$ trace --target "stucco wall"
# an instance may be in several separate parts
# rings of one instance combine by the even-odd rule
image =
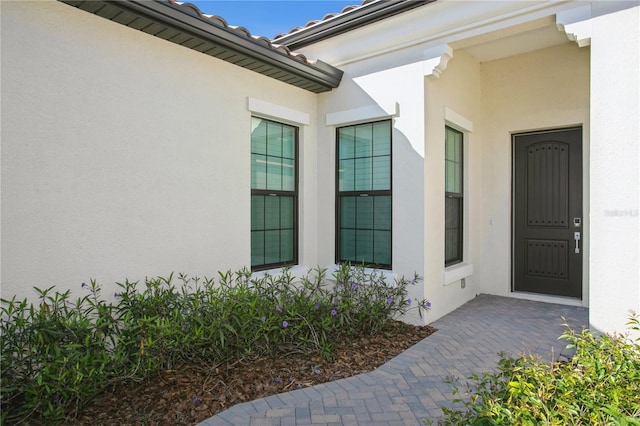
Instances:
[[[422,96],[423,74],[420,62],[388,67],[386,65],[393,62],[393,54],[343,66],[344,74],[340,87],[320,96],[319,103],[319,189],[319,234],[320,259],[328,264],[335,263],[335,138],[336,128],[355,123],[389,119],[393,121],[392,138],[392,195],[393,199],[392,228],[392,273],[397,277],[401,276],[412,277],[415,272],[423,276],[423,202],[424,132],[422,120],[424,105]],[[409,288],[409,297],[422,299],[425,295],[422,285]],[[422,321],[412,312],[405,320],[416,322]]]
[[[464,289],[459,279],[445,280],[445,272],[464,265],[445,268],[445,125],[453,126],[464,133],[463,139],[464,151],[463,163],[464,173],[463,191],[464,195],[463,246],[463,263],[469,267],[477,268],[478,257],[476,235],[479,224],[479,215],[481,196],[481,186],[480,159],[482,155],[481,134],[482,134],[480,64],[463,50],[453,51],[453,58],[449,61],[446,69],[438,78],[425,76],[425,230],[424,234],[425,256],[425,273],[426,293],[437,300],[430,314],[432,319],[438,318],[465,303],[478,293],[476,272],[464,277]]]
[[[478,273],[479,292],[507,296],[521,296],[511,292],[511,188],[512,184],[511,163],[511,134],[525,131],[557,128],[579,125],[583,125],[583,163],[584,207],[583,246],[584,250],[583,297],[582,303],[588,306],[588,261],[590,249],[588,175],[590,121],[589,116],[589,48],[580,48],[574,43],[570,43],[482,64],[481,73],[483,139],[482,164],[482,207],[478,238],[481,243]],[[536,296],[528,294],[521,297],[531,298]]]
[[[640,6],[592,19],[591,52],[591,106],[591,230],[590,277],[591,281],[590,320],[593,327],[606,332],[625,330],[630,309],[640,312],[640,224],[639,219],[640,187]]]
[[[32,2],[2,2],[2,297],[34,295],[31,286],[79,289],[80,284],[94,278],[104,285],[107,296],[115,291],[114,281],[180,272],[211,277],[219,270],[240,268],[250,263],[250,115],[246,98],[252,97],[309,114],[311,124],[301,127],[300,191],[301,195],[301,263],[317,265],[316,227],[316,95],[56,2]]]

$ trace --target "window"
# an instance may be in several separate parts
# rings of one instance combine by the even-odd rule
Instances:
[[[297,263],[297,156],[298,132],[296,127],[253,117],[251,138],[251,270],[261,270]]]
[[[463,154],[463,134],[460,132],[447,126],[445,129],[445,265],[448,266],[457,263],[462,262],[463,258],[462,228],[463,208],[463,166],[462,162]]]
[[[391,269],[392,225],[391,160],[391,121],[377,122],[344,127],[337,129],[337,202],[337,227],[336,250],[338,262],[349,261],[360,264]]]

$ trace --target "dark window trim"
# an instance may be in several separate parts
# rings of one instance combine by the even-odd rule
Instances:
[[[335,201],[335,262],[338,264],[346,262],[340,259],[340,207],[341,205],[340,198],[344,197],[365,196],[391,196],[393,201],[393,142],[392,138],[393,130],[393,124],[391,119],[384,119],[358,123],[335,128],[335,192],[336,196]],[[389,185],[390,189],[386,190],[352,191],[340,191],[339,188],[339,136],[339,131],[344,128],[367,124],[381,123],[382,122],[389,122],[389,136],[390,180]],[[362,266],[373,268],[391,270],[393,262],[393,243],[390,249],[391,264],[385,264],[367,263]],[[392,207],[390,220],[393,223],[393,208]],[[393,242],[393,224],[391,229],[391,238]]]
[[[251,265],[251,271],[255,272],[295,265],[299,264],[299,242],[298,238],[299,234],[299,151],[299,127],[286,123],[264,118],[257,115],[253,115],[250,117],[280,125],[285,125],[294,128],[294,152],[295,156],[294,167],[294,181],[295,191],[290,191],[259,189],[255,189],[251,188],[251,196],[257,195],[270,196],[283,196],[292,197],[294,202],[294,215],[293,219],[294,237],[294,244],[293,248],[294,254],[292,262],[279,262],[255,266]]]
[[[458,214],[459,227],[458,242],[459,251],[458,255],[455,259],[447,261],[446,258],[446,236],[445,239],[445,267],[453,266],[453,265],[461,263],[464,261],[464,247],[463,243],[464,239],[464,220],[463,222],[464,214],[464,132],[463,132],[445,124],[445,133],[447,129],[459,134],[461,138],[460,155],[460,192],[445,192],[445,198],[456,198],[460,199],[460,208]],[[446,174],[445,176],[445,188],[446,186]]]

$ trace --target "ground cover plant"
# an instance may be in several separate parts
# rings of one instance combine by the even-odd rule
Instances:
[[[383,274],[343,264],[328,278],[325,270],[317,269],[296,281],[286,268],[281,274],[256,278],[248,270],[222,273],[215,279],[202,279],[181,275],[147,279],[142,283],[126,281],[120,284],[114,302],[106,302],[96,281],[81,284],[85,294],[73,300],[69,291],[60,294],[55,288],[37,289],[40,302],[33,304],[26,300],[2,299],[1,324],[1,424],[14,424],[29,421],[52,423],[67,420],[100,393],[124,384],[142,382],[151,375],[201,363],[213,365],[282,354],[315,352],[320,359],[332,359],[337,342],[365,334],[377,334],[394,318],[416,308],[420,314],[431,306],[428,301],[408,299],[408,287],[419,282],[419,276],[387,282]]]
[[[569,359],[548,363],[542,362],[539,356],[526,355],[516,358],[501,353],[496,372],[472,376],[461,390],[455,380],[451,380],[455,394],[464,396],[454,401],[463,405],[462,409],[443,407],[444,416],[438,424],[450,425],[640,425],[640,340],[634,341],[627,336],[598,335],[586,330],[578,333],[568,328],[560,338],[568,341],[568,347],[575,348],[575,355]],[[631,330],[640,331],[638,315],[632,314],[629,324]]]

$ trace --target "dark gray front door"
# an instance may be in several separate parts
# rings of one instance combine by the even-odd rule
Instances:
[[[582,298],[583,217],[582,212],[582,128],[573,128],[540,132],[517,134],[513,136],[513,170],[514,174],[513,191],[513,290]]]

